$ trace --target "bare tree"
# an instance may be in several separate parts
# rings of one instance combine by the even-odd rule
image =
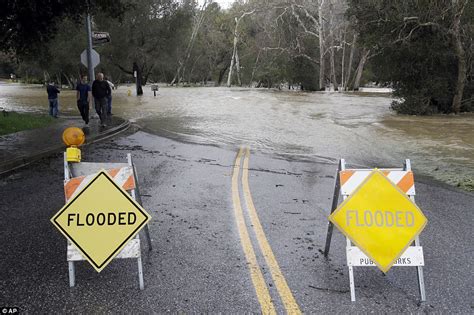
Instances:
[[[356,33],[354,33],[353,38],[353,40],[351,44],[351,49],[350,53],[349,62],[347,69],[347,73],[345,77],[345,82],[343,83],[344,87],[344,91],[348,89],[349,82],[351,75],[352,70],[352,66],[354,55],[357,39],[358,34]]]
[[[310,8],[313,3],[312,1],[303,1],[301,5],[295,0],[291,0],[291,12],[302,28],[304,33],[315,38],[319,41],[319,90],[325,90],[325,74],[326,68],[325,55],[326,51],[325,38],[325,4],[326,0],[317,0],[317,12],[315,13],[311,12]],[[305,17],[310,23],[304,22],[303,17]]]
[[[239,30],[239,25],[243,18],[254,13],[255,13],[255,9],[252,10],[247,12],[243,12],[238,18],[236,17],[234,18],[235,22],[233,45],[233,51],[230,64],[228,76],[227,85],[229,88],[231,85],[231,81],[233,73],[234,66],[236,66],[236,68],[238,79],[239,86],[241,85],[240,72],[240,63],[238,55]]]
[[[359,63],[355,73],[355,76],[351,82],[352,82],[350,89],[355,91],[359,90],[361,80],[365,64],[369,58],[370,50],[368,49],[363,49]]]
[[[454,17],[452,25],[452,28],[449,33],[452,34],[452,38],[458,63],[458,72],[455,90],[455,92],[452,103],[452,109],[454,113],[459,113],[461,108],[461,102],[463,97],[464,89],[466,81],[466,75],[467,69],[465,52],[463,46],[461,38],[461,32],[460,28],[461,18],[468,0],[452,0],[452,4],[454,9]]]
[[[198,33],[201,26],[205,18],[206,8],[209,3],[208,0],[204,0],[204,1],[201,7],[198,15],[195,19],[193,25],[191,36],[188,43],[184,56],[184,60],[178,60],[178,67],[175,75],[173,79],[170,84],[173,85],[177,82],[179,84],[184,76],[184,74],[186,69],[186,65],[191,55],[192,50]]]
[[[323,91],[324,89],[325,91],[325,62],[324,53],[325,49],[324,40],[324,29],[323,12],[324,4],[325,0],[319,0],[318,3],[318,24],[319,40],[320,60],[319,65],[320,69],[319,74],[319,89]]]

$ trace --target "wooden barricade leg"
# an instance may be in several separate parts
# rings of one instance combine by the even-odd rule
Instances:
[[[427,301],[426,300],[426,295],[425,288],[423,271],[423,267],[421,266],[417,266],[417,274],[419,287],[420,295],[420,300],[423,302]],[[418,235],[415,239],[415,246],[421,246]]]
[[[128,163],[132,168],[134,176],[135,184],[135,189],[131,190],[132,198],[137,201],[142,205],[141,199],[138,188],[138,183],[137,179],[136,170],[133,164],[132,158],[130,153],[128,153],[127,156]],[[137,258],[138,270],[139,284],[140,290],[144,290],[144,286],[143,267],[142,262],[141,255]],[[151,250],[151,240],[149,236],[148,225],[144,225],[147,230],[146,236],[147,235],[149,250]]]
[[[423,271],[423,267],[421,266],[417,266],[417,275],[419,288],[420,296],[420,300],[423,302],[427,301],[426,300],[426,295],[425,288]],[[408,158],[405,161],[404,169],[407,171],[411,171],[411,162]],[[418,235],[415,239],[415,246],[421,246],[420,240]],[[413,195],[410,195],[409,197],[415,204],[415,199]]]
[[[340,191],[341,187],[340,176],[340,172],[346,169],[345,162],[344,158],[339,160],[338,168],[336,173],[335,186],[333,197],[332,205],[330,215],[334,212],[338,205]],[[325,247],[324,256],[327,257],[329,253],[333,230],[334,225],[329,220],[328,224],[328,228]],[[353,302],[356,300],[355,293],[355,288],[354,273],[353,266],[348,266],[350,287],[351,299]],[[346,237],[346,247],[351,247],[351,241]],[[344,201],[348,196],[342,195]]]
[[[356,301],[355,288],[354,271],[354,267],[348,265],[349,278],[350,286],[351,302],[355,302]],[[338,174],[338,178],[340,177],[339,172],[344,170],[346,169],[345,160],[341,158],[340,166]],[[347,248],[351,247],[352,245],[350,239],[346,237],[346,258],[347,256]],[[349,195],[342,195],[343,200],[347,199]],[[340,185],[343,185],[340,183],[339,181]],[[336,203],[336,207],[337,209],[337,205]]]
[[[75,285],[75,268],[74,263],[73,261],[69,261],[68,263],[69,279],[69,283],[70,287],[74,287]]]
[[[139,284],[140,290],[144,290],[144,285],[143,270],[142,261],[141,256],[137,258],[138,270]]]
[[[138,181],[138,177],[135,166],[133,163],[133,161],[130,153],[128,153],[127,156],[128,162],[131,167],[132,166],[135,183],[135,188],[132,192],[132,196],[139,202],[139,204],[143,206],[139,189]],[[151,251],[152,249],[152,245],[150,233],[148,224],[146,224],[144,228],[145,234],[146,240],[147,238],[148,250]]]
[[[352,266],[348,266],[349,276],[350,285],[351,301],[354,302],[356,301],[355,292],[354,272],[353,268],[355,268]],[[350,238],[346,238],[346,245],[347,247],[351,247],[352,245],[350,240],[348,239]]]
[[[70,287],[74,287],[75,285],[75,268],[74,263],[73,261],[69,261],[68,263],[69,283]],[[68,163],[67,160],[67,155],[65,151],[64,154],[64,178],[65,180],[69,180],[71,176]]]
[[[341,170],[343,164],[345,164],[344,159],[340,159],[338,164],[338,168],[336,172],[335,179],[335,189],[334,189],[332,205],[330,213],[331,214],[334,212],[337,207],[339,199],[340,189],[340,178],[339,174]],[[332,222],[328,221],[328,225],[326,241],[325,245],[324,256],[327,257],[330,249],[330,245],[332,237],[333,229],[334,226]]]

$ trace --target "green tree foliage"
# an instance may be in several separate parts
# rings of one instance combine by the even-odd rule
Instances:
[[[463,57],[455,47],[457,33],[454,26],[456,15],[464,13],[452,5],[457,1],[439,0],[435,1],[427,0],[392,1],[386,0],[377,1],[369,0],[350,0],[348,14],[354,17],[354,27],[358,32],[365,47],[372,50],[376,55],[371,59],[372,71],[379,80],[392,83],[395,89],[395,95],[401,98],[391,106],[398,112],[410,114],[424,114],[457,112],[453,99],[459,88],[458,73],[461,69],[460,62]],[[465,50],[472,38],[464,31],[460,37]],[[472,14],[470,20],[463,19],[461,27],[465,30],[472,26]],[[472,10],[472,4],[467,4],[467,12]],[[459,5],[466,3],[458,0]]]
[[[148,81],[178,84],[208,84],[210,80],[216,85],[241,85],[261,87],[293,87],[305,90],[323,90],[330,85],[336,90],[357,90],[361,82],[371,80],[394,87],[398,101],[392,105],[397,112],[413,114],[425,114],[470,111],[474,109],[474,46],[473,39],[474,3],[463,0],[414,0],[400,1],[378,0],[259,0],[235,1],[230,9],[224,10],[215,2],[191,0],[97,0],[90,4],[93,30],[110,32],[112,42],[95,48],[101,54],[101,62],[96,71],[104,72],[114,82],[134,81],[133,72],[137,70],[139,83],[144,84]],[[45,80],[52,78],[56,81],[73,85],[80,73],[86,73],[86,69],[80,64],[79,55],[86,46],[85,21],[86,1],[83,6],[67,1],[26,1],[20,10],[17,1],[7,0],[6,10],[1,11],[1,26],[4,31],[0,64],[4,77],[13,70],[25,80]],[[31,27],[39,19],[37,27]]]
[[[14,74],[17,68],[17,63],[16,65],[14,54],[10,53],[4,53],[0,52],[0,77],[4,77],[6,78],[10,77],[10,74]]]
[[[174,65],[176,61],[174,57],[179,51],[185,40],[190,25],[191,11],[190,5],[179,6],[176,1],[166,0],[129,0],[130,9],[126,11],[121,19],[114,19],[99,13],[94,18],[94,25],[97,30],[110,32],[112,42],[96,49],[102,56],[103,63],[99,67],[103,72],[115,74],[115,80],[122,78],[133,80],[134,63],[138,69],[138,73],[143,84],[151,77],[155,80],[171,77],[174,70]]]
[[[5,51],[15,51],[17,55],[34,54],[59,31],[58,24],[65,18],[71,18],[78,23],[82,17],[87,11],[89,7],[92,12],[107,12],[110,16],[119,17],[127,7],[119,0],[96,0],[92,1],[88,0],[81,1],[69,0],[6,0],[2,2],[0,13],[0,50]]]
[[[320,75],[320,54],[325,62],[329,61],[328,49],[320,50],[317,20],[321,2],[327,6],[333,2],[341,6],[345,0],[282,0],[272,1],[264,0],[236,1],[230,9],[222,10],[217,3],[192,0],[120,0],[120,7],[125,10],[112,9],[118,14],[111,14],[110,10],[101,10],[103,2],[99,1],[92,4],[92,28],[96,31],[110,32],[112,43],[94,48],[101,54],[101,62],[96,71],[104,72],[114,81],[133,81],[133,71],[137,70],[139,79],[144,85],[148,80],[192,84],[213,81],[215,85],[221,85],[228,79],[231,62],[234,58],[234,74],[230,76],[232,84],[267,87],[279,87],[286,83],[309,90],[323,89],[314,78]],[[58,20],[39,17],[54,30],[48,31],[44,41],[36,39],[42,47],[34,50],[34,54],[18,53],[15,57],[21,57],[20,67],[16,70],[23,78],[30,77],[45,79],[52,77],[57,81],[72,83],[86,69],[79,63],[79,55],[86,45],[85,41],[84,8],[59,13],[53,10],[52,16],[62,17]],[[335,59],[335,76],[341,76],[341,56],[344,52],[340,47],[344,28],[330,24],[336,19],[324,18],[326,33],[324,37],[332,40]],[[329,81],[329,73],[324,74],[323,68],[323,77]],[[343,18],[343,11],[338,12],[338,16]],[[354,61],[352,67],[357,65]]]

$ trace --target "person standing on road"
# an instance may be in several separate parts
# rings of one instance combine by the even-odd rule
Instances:
[[[112,115],[112,111],[111,113],[112,107],[112,93],[108,96],[107,101],[107,113],[110,117]],[[107,77],[105,77],[105,81],[108,83],[111,90],[115,89],[115,88],[114,84],[110,81],[109,81]]]
[[[76,88],[77,92],[77,106],[81,115],[81,116],[87,126],[89,122],[89,111],[91,99],[91,88],[87,83],[87,76],[83,75],[85,76],[82,76],[81,81],[77,84]]]
[[[111,90],[109,84],[104,79],[103,73],[97,73],[96,79],[93,83],[92,88],[92,94],[94,98],[95,102],[95,108],[100,118],[101,126],[104,127],[107,125],[107,117],[108,119],[107,110],[107,99],[110,94],[111,96]]]
[[[55,118],[58,118],[58,111],[59,106],[58,95],[61,91],[55,86],[54,81],[50,81],[50,82],[47,86],[47,90],[49,105],[49,115]]]

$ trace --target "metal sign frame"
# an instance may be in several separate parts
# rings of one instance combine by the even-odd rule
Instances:
[[[127,163],[89,163],[68,163],[66,153],[64,153],[64,176],[65,182],[70,180],[74,177],[89,175],[96,173],[101,169],[104,169],[120,167],[131,167],[135,183],[135,187],[130,190],[131,197],[141,205],[143,204],[140,195],[138,185],[138,179],[135,166],[130,153],[127,154]],[[121,258],[137,258],[139,284],[140,290],[144,290],[143,268],[141,256],[141,250],[139,233],[137,233],[135,237],[128,242],[123,249],[114,259]],[[69,279],[70,288],[75,286],[75,269],[74,262],[85,260],[77,249],[68,241],[67,244],[67,255]],[[152,244],[148,224],[144,225],[145,238],[147,239],[148,249],[150,252],[152,249]],[[79,170],[74,167],[76,165],[89,165]]]
[[[423,252],[419,238],[419,236],[415,237],[414,246],[409,246],[405,253],[416,252],[419,256],[421,252],[421,258],[410,266],[416,266],[417,270],[418,283],[420,295],[420,299],[422,302],[426,301],[426,294],[424,281],[423,268],[424,263]],[[364,255],[358,247],[352,245],[350,239],[346,237],[346,256],[349,273],[350,290],[352,303],[356,300],[355,294],[354,271],[354,266],[365,266],[367,265],[354,264],[349,258],[350,251],[357,252],[356,255]],[[341,193],[343,200],[348,198],[350,194],[344,194],[341,190],[340,172],[346,170],[346,163],[344,159],[340,159],[335,179],[335,185],[330,215],[337,209],[339,202],[339,196]],[[329,253],[333,230],[334,226],[332,222],[328,221],[328,227],[324,252],[324,256],[327,258]],[[403,168],[387,169],[380,169],[383,171],[411,171],[411,163],[409,159],[406,159]],[[415,193],[413,188],[413,191],[409,192],[408,196],[411,201],[416,202],[414,197]],[[367,171],[367,169],[351,169],[355,171]],[[398,264],[393,265],[398,267]]]

